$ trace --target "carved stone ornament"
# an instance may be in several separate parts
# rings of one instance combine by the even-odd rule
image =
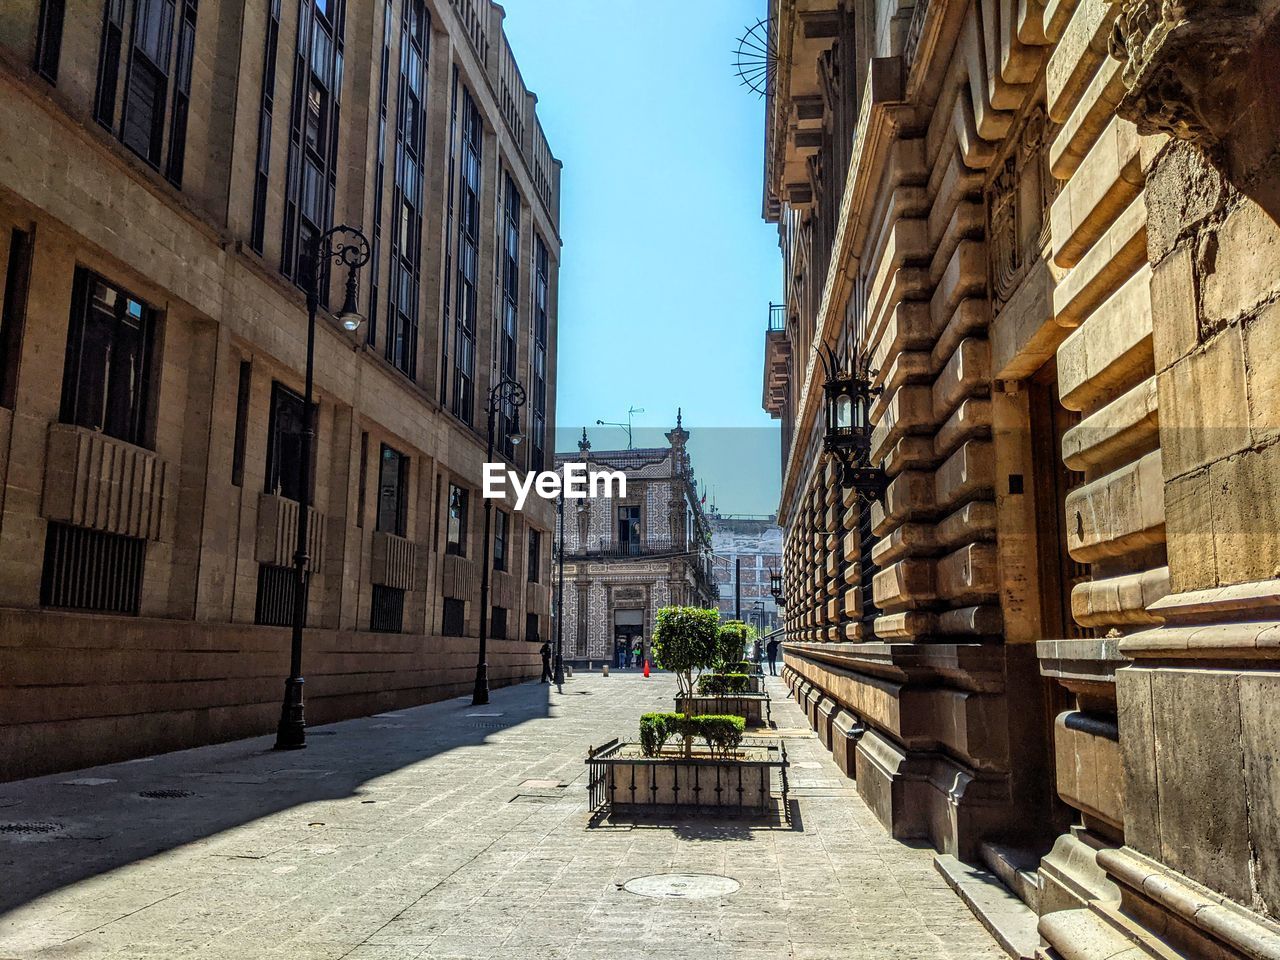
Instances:
[[[1128,90],[1118,106],[1119,115],[1134,122],[1142,134],[1163,133],[1212,147],[1222,139],[1233,120],[1233,106],[1241,79],[1240,59],[1252,49],[1275,6],[1274,0],[1263,0],[1263,4],[1246,0],[1113,0],[1120,8],[1109,44],[1111,56],[1123,62],[1122,78]],[[1264,17],[1262,4],[1269,8]]]

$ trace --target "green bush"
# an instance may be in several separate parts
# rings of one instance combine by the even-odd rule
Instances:
[[[704,675],[698,679],[698,693],[705,696],[720,696],[741,694],[749,692],[749,676],[745,673],[721,673]]]
[[[725,672],[732,673],[741,673],[751,675],[755,670],[755,664],[746,660],[726,665]]]
[[[681,695],[690,695],[694,688],[694,674],[714,665],[715,661],[719,622],[719,610],[691,607],[665,607],[658,611],[652,642],[654,659],[657,665],[676,674]]]
[[[693,718],[698,724],[698,733],[706,742],[712,753],[722,757],[732,755],[741,743],[745,730],[745,718],[733,715],[703,715]]]
[[[731,665],[740,662],[746,654],[747,647],[754,641],[756,633],[753,627],[739,620],[727,621],[720,626],[717,636],[715,660],[715,666],[723,672],[728,670]]]
[[[731,755],[739,746],[745,731],[745,720],[741,717],[729,715],[698,715],[694,716],[678,713],[650,713],[642,715],[640,723],[640,741],[642,754],[647,757],[657,757],[668,740],[673,736],[682,737],[685,756],[691,756],[693,740],[698,739],[704,740],[712,754],[721,757]]]
[[[663,747],[675,731],[677,721],[682,715],[674,713],[653,712],[641,715],[639,732],[642,753],[647,757],[654,757],[659,755]]]

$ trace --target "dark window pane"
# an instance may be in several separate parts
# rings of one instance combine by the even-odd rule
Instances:
[[[304,403],[302,397],[277,382],[273,384],[269,425],[268,458],[265,491],[294,501],[300,501],[302,489],[300,472],[304,426]]]
[[[463,636],[465,632],[465,601],[453,598],[443,598],[443,619],[441,631],[444,636]]]
[[[65,12],[65,0],[42,0],[41,4],[36,53],[34,66],[38,73],[52,83],[56,83],[59,63]]]
[[[509,519],[508,514],[501,510],[497,510],[494,514],[493,565],[495,570],[502,571],[506,570],[507,562],[507,546]]]
[[[407,490],[409,459],[383,443],[380,454],[379,490],[376,529],[381,532],[402,536],[406,536],[408,499]]]
[[[448,513],[446,531],[446,553],[465,556],[466,550],[468,513],[468,491],[451,484],[449,490]]]

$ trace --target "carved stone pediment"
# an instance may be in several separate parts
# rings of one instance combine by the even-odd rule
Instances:
[[[1212,148],[1223,138],[1234,119],[1234,104],[1242,78],[1242,64],[1278,7],[1274,0],[1114,0],[1121,7],[1110,42],[1110,55],[1125,63],[1121,74],[1128,91],[1117,108],[1119,115],[1134,122],[1142,134],[1165,133]]]

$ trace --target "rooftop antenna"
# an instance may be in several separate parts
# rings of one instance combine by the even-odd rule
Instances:
[[[626,431],[627,439],[627,450],[633,450],[633,438],[632,440],[633,429],[632,422],[634,415],[641,414],[645,412],[644,408],[637,408],[633,406],[627,410],[627,421],[626,423],[597,420],[595,424],[619,427]]]

